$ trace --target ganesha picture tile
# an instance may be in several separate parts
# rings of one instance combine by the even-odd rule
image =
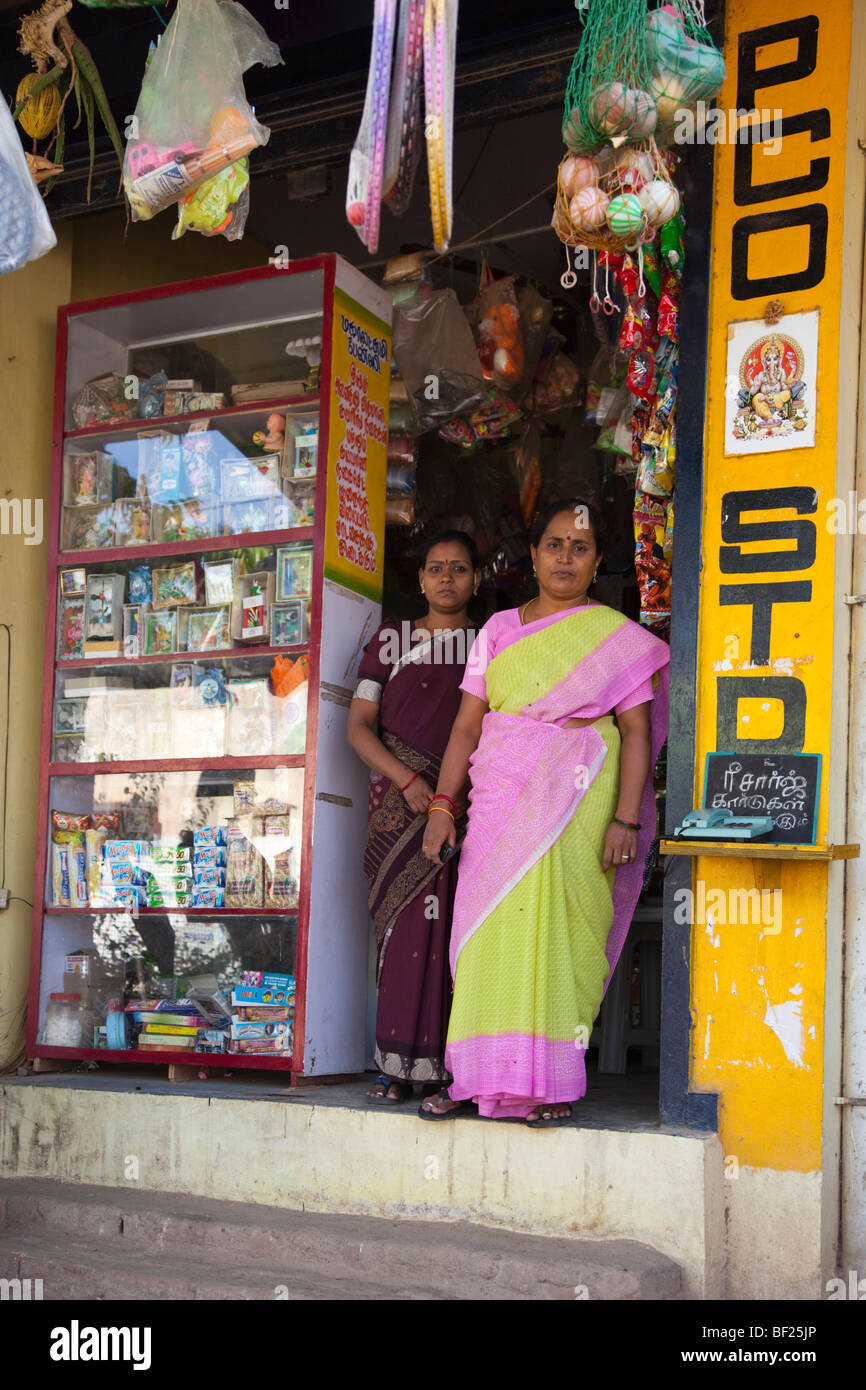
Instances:
[[[781,316],[776,323],[769,324],[763,320],[729,324],[728,339],[725,428],[725,452],[729,454],[761,453],[814,446],[816,429],[816,371],[819,310]]]

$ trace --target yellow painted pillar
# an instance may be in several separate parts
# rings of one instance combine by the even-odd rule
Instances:
[[[846,497],[853,474],[857,370],[842,371],[851,351],[854,364],[861,281],[862,188],[853,185],[846,138],[854,8],[850,0],[730,0],[726,7],[726,84],[716,104],[727,116],[716,136],[705,441],[695,805],[702,803],[706,755],[712,751],[822,755],[817,843],[844,841],[848,614],[844,601],[850,538],[834,532],[832,498]],[[839,1075],[842,865],[783,862],[770,882],[781,894],[756,922],[739,890],[761,887],[751,859],[695,859],[692,1086],[719,1093],[720,1136],[727,1159],[729,1292],[734,1296],[819,1296],[833,1269],[838,1218],[837,1118],[832,1108]],[[762,111],[765,137],[759,144],[733,144],[732,111]]]

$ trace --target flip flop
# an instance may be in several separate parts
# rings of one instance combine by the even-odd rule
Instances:
[[[398,1082],[384,1076],[380,1075],[375,1078],[374,1085],[383,1085],[387,1089],[380,1095],[373,1095],[367,1094],[366,1098],[368,1102],[375,1104],[385,1103],[391,1105],[399,1105],[404,1103],[410,1098],[412,1091],[411,1083]],[[397,1097],[389,1097],[386,1090],[395,1084],[401,1087],[404,1093]]]
[[[439,1121],[451,1119],[469,1107],[473,1103],[467,1100],[456,1103],[452,1108],[445,1112],[437,1113],[423,1109],[423,1100],[418,1110],[419,1117],[425,1120]],[[443,1088],[433,1096],[424,1097],[426,1099],[450,1099],[447,1088]]]
[[[540,1117],[534,1120],[526,1120],[527,1127],[539,1128],[560,1127],[569,1123],[572,1118],[572,1114],[571,1107],[569,1107],[569,1113],[564,1116],[545,1118]]]

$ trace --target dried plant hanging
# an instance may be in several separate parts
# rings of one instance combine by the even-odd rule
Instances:
[[[57,173],[61,171],[66,138],[69,97],[74,95],[76,107],[75,129],[85,119],[89,152],[87,197],[90,201],[95,152],[95,119],[98,114],[121,164],[123,159],[123,145],[100,76],[89,51],[73,31],[66,17],[72,7],[72,0],[47,0],[40,9],[22,18],[19,30],[19,51],[31,59],[36,71],[25,76],[19,84],[13,116],[35,142],[44,140],[48,143],[40,155],[32,151],[34,177],[38,180],[47,179],[45,191],[49,191]]]

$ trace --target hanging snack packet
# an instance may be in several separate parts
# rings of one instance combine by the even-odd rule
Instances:
[[[268,141],[270,131],[257,121],[245,97],[242,74],[256,62],[268,67],[283,62],[278,49],[252,15],[234,0],[180,0],[145,73],[134,119],[135,136],[127,146],[122,174],[133,220],[148,220]]]

